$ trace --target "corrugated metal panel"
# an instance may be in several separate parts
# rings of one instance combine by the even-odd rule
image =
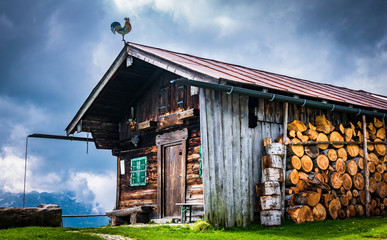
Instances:
[[[307,96],[354,105],[378,109],[387,110],[387,97],[374,94],[359,90],[354,90],[342,87],[339,87],[328,84],[319,83],[268,72],[249,68],[194,56],[151,47],[132,43],[128,45],[157,56],[174,63],[197,72],[219,79],[224,79],[245,84],[249,84],[271,89]]]

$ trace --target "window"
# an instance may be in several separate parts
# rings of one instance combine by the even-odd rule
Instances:
[[[180,108],[184,108],[184,104],[185,90],[184,85],[179,85],[177,88],[177,106],[178,110]]]
[[[168,112],[169,111],[168,107],[169,103],[168,91],[168,87],[164,87],[160,90],[159,97],[159,114],[162,115]]]
[[[146,174],[147,162],[147,158],[146,156],[144,157],[135,158],[131,159],[131,170],[130,185],[133,186],[141,186],[146,185]]]
[[[178,110],[184,109],[186,104],[186,87],[182,85],[173,84],[169,84],[169,85],[164,86],[160,89],[159,96],[159,113],[160,115],[164,115],[168,113],[174,112]]]

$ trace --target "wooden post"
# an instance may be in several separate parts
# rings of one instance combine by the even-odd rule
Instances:
[[[365,194],[366,202],[365,206],[366,212],[366,217],[370,217],[370,212],[369,205],[370,201],[369,196],[369,179],[368,160],[367,142],[366,135],[367,137],[366,128],[366,118],[364,114],[362,117],[362,119],[363,125],[362,123],[363,129],[363,142],[364,142],[363,146],[364,154],[364,168],[365,186]]]
[[[287,132],[288,114],[288,102],[285,102],[284,105],[284,113],[283,132],[283,143],[284,145],[287,139]],[[283,181],[281,185],[282,185],[282,197],[281,201],[282,205],[282,215],[284,218],[285,214],[285,194],[286,196],[285,189],[285,181]],[[285,151],[283,161],[283,175],[285,178],[286,174],[286,148]]]
[[[120,179],[121,175],[120,162],[120,157],[117,157],[117,178],[116,195],[116,200],[115,209],[119,209],[120,193]]]

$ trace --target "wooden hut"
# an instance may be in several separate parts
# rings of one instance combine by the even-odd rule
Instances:
[[[86,100],[66,129],[68,135],[77,131],[90,132],[98,149],[111,149],[113,155],[117,157],[117,192],[116,209],[128,209],[141,206],[153,206],[152,218],[180,216],[181,210],[177,203],[203,203],[204,207],[194,206],[193,215],[201,215],[217,226],[244,226],[257,219],[256,210],[256,185],[261,179],[261,157],[264,153],[263,148],[263,139],[267,137],[276,138],[282,135],[284,124],[297,119],[306,122],[313,122],[315,117],[323,114],[333,123],[345,123],[352,119],[360,119],[362,115],[384,119],[387,109],[387,98],[379,95],[290,77],[166,50],[133,43],[128,43]]]

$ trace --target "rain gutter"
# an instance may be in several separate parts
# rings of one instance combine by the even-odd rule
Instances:
[[[228,94],[235,93],[242,95],[259,98],[266,99],[270,101],[286,102],[309,107],[322,109],[346,113],[354,114],[357,116],[364,115],[370,117],[385,118],[387,117],[386,113],[384,113],[357,108],[349,107],[341,105],[310,100],[278,94],[271,93],[260,91],[237,87],[231,86],[191,80],[184,78],[173,80],[170,82],[182,85],[186,85],[209,89],[225,92]]]

